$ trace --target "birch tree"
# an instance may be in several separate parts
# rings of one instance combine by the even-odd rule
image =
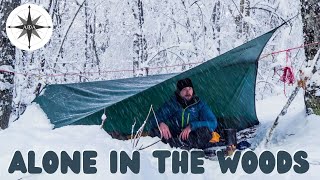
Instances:
[[[147,42],[143,31],[144,17],[143,3],[142,0],[135,0],[131,2],[132,4],[132,10],[134,18],[135,19],[138,26],[137,30],[134,34],[133,44],[133,48],[135,55],[133,58],[133,72],[135,76],[139,76],[140,74],[141,73],[143,73],[144,67],[141,67],[141,63],[142,64],[147,61],[148,57],[147,48]],[[139,73],[138,72],[142,70],[143,71]]]

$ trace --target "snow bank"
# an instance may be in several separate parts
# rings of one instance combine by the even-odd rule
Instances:
[[[90,179],[146,179],[176,179],[180,178],[193,180],[196,179],[258,179],[300,179],[304,178],[313,179],[320,179],[320,153],[319,149],[320,137],[318,130],[320,126],[320,117],[313,115],[306,118],[304,116],[303,95],[301,91],[290,108],[287,115],[281,120],[278,128],[276,129],[272,145],[267,148],[275,154],[280,150],[285,150],[289,152],[293,155],[297,150],[305,150],[308,154],[308,161],[310,164],[310,168],[308,172],[302,175],[295,173],[292,168],[287,174],[278,174],[276,170],[268,175],[262,173],[259,169],[253,174],[246,174],[239,165],[236,173],[232,175],[229,171],[222,175],[218,161],[204,160],[205,173],[200,175],[190,174],[173,174],[171,171],[171,164],[170,160],[166,160],[166,173],[160,174],[157,167],[157,159],[152,156],[152,151],[160,149],[169,149],[168,145],[162,143],[158,143],[151,147],[140,152],[141,158],[140,174],[133,174],[130,170],[125,174],[111,174],[109,168],[109,152],[112,150],[119,152],[123,150],[130,154],[132,147],[130,141],[121,141],[112,139],[107,133],[98,126],[69,126],[57,129],[53,129],[52,125],[43,112],[36,104],[30,105],[20,119],[11,124],[9,128],[0,132],[0,139],[1,143],[0,154],[0,179],[40,179],[75,179],[79,180]],[[29,174],[17,173],[9,174],[8,169],[14,153],[17,149],[21,152],[26,161],[28,151],[33,150],[36,154],[36,165],[40,167],[43,154],[51,149],[58,154],[62,151],[66,151],[71,155],[75,151],[95,150],[98,154],[96,161],[97,173],[90,175],[81,173],[77,175],[70,171],[68,174],[61,174],[60,169],[55,173],[50,175],[44,172],[40,174]],[[255,142],[258,143],[262,139],[285,103],[286,99],[283,95],[257,102],[257,108],[258,116],[261,122]],[[147,145],[158,140],[155,138],[146,137],[141,140],[140,144]],[[258,154],[266,149],[260,146],[254,151]]]

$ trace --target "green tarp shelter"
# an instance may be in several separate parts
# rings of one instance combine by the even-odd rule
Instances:
[[[176,82],[180,79],[188,77],[192,79],[197,95],[208,104],[218,119],[219,129],[226,128],[234,128],[241,130],[259,123],[256,115],[255,104],[255,88],[259,57],[264,47],[275,31],[275,29],[234,49],[180,74],[172,74],[123,79],[104,81],[82,83],[49,85],[44,90],[34,101],[39,104],[50,120],[53,125],[57,128],[68,125],[101,125],[101,116],[105,112],[107,119],[103,126],[107,132],[117,137],[117,138],[131,134],[133,122],[137,122],[135,131],[140,127],[143,122],[146,118],[152,104],[156,111],[162,104],[172,96],[176,88]],[[148,122],[145,131],[149,129]]]

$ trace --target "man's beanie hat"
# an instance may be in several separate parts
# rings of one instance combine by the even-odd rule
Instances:
[[[183,79],[182,79],[177,82],[177,90],[181,91],[183,88],[188,87],[192,87],[193,89],[193,85],[191,79],[187,78]]]

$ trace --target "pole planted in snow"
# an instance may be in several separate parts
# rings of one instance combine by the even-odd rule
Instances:
[[[279,124],[279,120],[282,116],[286,115],[288,109],[291,104],[295,98],[299,91],[301,86],[299,84],[291,94],[285,105],[282,109],[280,113],[276,118],[273,124],[267,134],[265,140],[262,141],[262,142],[266,148],[267,147],[271,141],[273,136],[274,131],[278,124]],[[305,73],[304,77],[300,80],[304,81],[308,79],[311,79],[312,75],[316,72],[312,70],[316,67],[316,65],[320,58],[320,49],[310,64],[309,68],[305,68],[305,69],[301,71]]]

